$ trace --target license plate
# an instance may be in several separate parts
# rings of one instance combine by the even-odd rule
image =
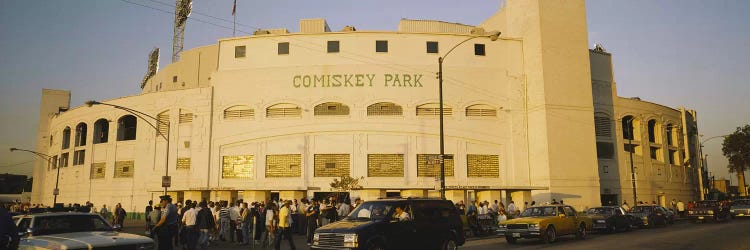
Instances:
[[[520,233],[512,233],[512,237],[516,238],[520,238],[520,236],[521,238]]]
[[[704,219],[704,217],[703,216],[699,216],[698,219]]]

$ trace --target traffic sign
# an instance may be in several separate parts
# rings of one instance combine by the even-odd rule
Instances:
[[[59,195],[59,188],[55,188],[53,191],[53,195]]]
[[[171,187],[171,176],[162,176],[162,187]]]

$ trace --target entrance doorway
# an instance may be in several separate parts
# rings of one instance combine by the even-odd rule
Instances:
[[[618,196],[617,194],[601,194],[600,198],[602,206],[611,205],[620,205],[619,201]]]

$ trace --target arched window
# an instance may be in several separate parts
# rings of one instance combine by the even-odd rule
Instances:
[[[626,116],[622,118],[623,139],[630,140],[634,140],[634,128],[635,118],[632,116]]]
[[[107,143],[108,141],[109,121],[106,119],[100,119],[95,122],[94,127],[93,143],[96,144],[103,143]]]
[[[62,149],[68,149],[70,146],[71,128],[70,127],[66,127],[63,131],[62,136]]]
[[[416,111],[416,115],[419,116],[439,116],[440,114],[440,107],[439,103],[428,103],[417,106]],[[452,108],[444,104],[443,106],[443,110],[444,116],[452,116]]]
[[[676,146],[675,138],[674,133],[675,132],[674,125],[670,124],[667,124],[666,127],[666,134],[667,144],[671,146]]]
[[[281,103],[270,106],[266,109],[266,116],[270,118],[289,117],[301,117],[301,108],[295,104],[285,103]]]
[[[117,140],[122,141],[135,140],[136,138],[137,124],[137,120],[135,116],[131,115],[126,115],[121,117],[118,121],[118,129]]]
[[[466,116],[469,117],[496,117],[497,115],[497,109],[494,107],[488,105],[482,104],[475,104],[477,105],[472,105],[467,107],[466,110]]]
[[[367,115],[369,116],[384,115],[403,115],[403,110],[401,106],[394,103],[388,102],[379,102],[381,103],[376,103],[371,105],[367,107]]]
[[[76,147],[81,146],[85,146],[86,144],[87,124],[83,123],[79,123],[76,127],[75,144]]]
[[[314,115],[319,116],[328,116],[345,115],[349,115],[349,107],[346,105],[341,103],[333,102],[327,102],[318,105],[314,107]]]
[[[648,130],[649,142],[654,143],[656,143],[658,130],[657,127],[657,121],[652,119],[648,121]]]
[[[251,108],[247,106],[243,105],[236,105],[238,106],[233,106],[226,109],[224,111],[223,117],[227,120],[248,119],[253,119],[254,117],[254,110]]]

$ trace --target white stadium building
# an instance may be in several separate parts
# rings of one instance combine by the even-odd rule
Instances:
[[[273,197],[297,199],[336,192],[329,184],[341,176],[362,177],[360,189],[349,191],[351,195],[367,200],[388,196],[440,197],[440,143],[438,57],[443,57],[445,195],[450,201],[491,200],[540,203],[557,199],[580,208],[633,200],[634,184],[639,200],[665,203],[674,198],[686,201],[697,198],[699,190],[696,112],[618,96],[610,55],[600,47],[589,49],[584,1],[508,0],[495,14],[476,26],[428,20],[401,20],[396,31],[366,31],[349,26],[333,32],[324,19],[303,19],[296,34],[284,29],[259,30],[251,36],[220,39],[218,43],[184,51],[179,61],[164,67],[142,84],[142,94],[101,101],[104,105],[70,107],[70,91],[43,89],[37,150],[53,157],[51,164],[41,160],[35,165],[32,203],[51,204],[59,167],[59,203],[123,204],[128,211],[141,212],[146,203],[163,193],[162,178],[167,171],[172,180],[167,192],[179,200],[267,200]],[[123,106],[147,115],[137,115],[108,105]],[[489,36],[501,32],[498,39]]]

